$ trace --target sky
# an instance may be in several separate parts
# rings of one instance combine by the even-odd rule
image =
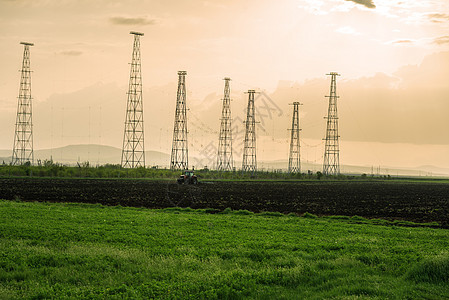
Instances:
[[[224,77],[231,77],[235,159],[241,161],[242,132],[248,89],[260,91],[256,100],[258,123],[258,159],[263,160],[284,159],[288,157],[288,128],[291,122],[292,101],[301,101],[302,159],[321,164],[324,150],[325,117],[330,83],[329,72],[340,72],[337,85],[342,164],[406,167],[428,165],[449,168],[449,101],[449,2],[445,0],[283,0],[210,1],[202,0],[181,1],[57,0],[0,0],[0,149],[12,149],[23,48],[21,41],[34,42],[31,52],[34,141],[35,149],[94,143],[121,147],[133,38],[129,31],[142,31],[141,45],[146,149],[170,153],[178,71],[186,69],[190,153],[200,159],[197,164],[211,162],[217,145]]]

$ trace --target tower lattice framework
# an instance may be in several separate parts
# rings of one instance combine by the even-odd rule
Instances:
[[[140,37],[144,35],[143,33],[135,32],[131,31],[130,34],[134,35],[134,41],[130,74],[127,105],[122,153],[121,166],[125,168],[130,168],[145,167],[144,133],[144,126],[142,88],[141,63],[140,44]]]
[[[20,44],[24,45],[23,62],[22,61],[21,77],[18,100],[17,115],[16,117],[14,141],[12,159],[12,165],[21,165],[28,162],[32,164],[34,163],[32,123],[32,108],[31,85],[30,54],[29,46],[34,46],[34,43],[22,42]]]
[[[336,77],[341,75],[335,72],[330,72],[332,73],[326,75],[332,76],[331,77],[330,95],[328,96],[329,100],[329,105],[327,118],[327,126],[325,142],[325,148],[323,168],[323,174],[328,175],[340,175],[339,154],[339,140],[338,125],[337,102],[338,97],[336,93]]]
[[[243,156],[242,171],[255,173],[257,171],[256,148],[256,140],[255,111],[255,107],[254,100],[255,90],[248,90],[248,99],[247,114],[245,124],[245,132],[244,147]]]
[[[300,127],[299,106],[302,105],[298,102],[293,102],[293,111],[291,132],[291,136],[289,156],[288,171],[290,173],[301,173],[300,150]]]
[[[233,157],[232,152],[232,124],[230,102],[231,102],[230,95],[230,78],[224,78],[225,84],[222,110],[220,131],[217,161],[217,170],[222,171],[232,171],[234,167]]]
[[[175,116],[173,138],[172,148],[170,169],[175,170],[188,170],[188,161],[187,122],[186,90],[185,77],[187,73],[186,71],[178,71],[178,83],[177,98]]]

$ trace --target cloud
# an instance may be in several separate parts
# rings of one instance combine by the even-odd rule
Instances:
[[[302,0],[301,3],[303,3],[297,7],[304,9],[309,13],[316,15],[325,15],[329,13],[325,8],[324,9],[325,4],[323,1],[319,0]]]
[[[449,131],[445,130],[449,125],[447,114],[449,110],[447,77],[449,77],[449,51],[427,56],[420,65],[403,67],[392,75],[378,73],[372,76],[353,79],[346,78],[342,71],[342,78],[337,79],[337,93],[340,97],[339,120],[341,127],[342,140],[347,141],[392,143],[403,143],[449,145]],[[320,139],[325,132],[325,122],[318,121],[325,115],[327,107],[323,95],[329,92],[329,79],[323,76],[319,79],[313,79],[287,86],[280,86],[270,96],[281,108],[288,107],[289,99],[295,99],[299,93],[301,101],[304,105],[301,112],[305,114],[301,120],[303,130],[302,134],[304,139]],[[281,118],[276,124],[279,128],[289,128],[288,118]],[[278,129],[276,138],[281,138],[282,131]],[[320,105],[316,105],[320,98],[324,100]]]
[[[117,17],[113,17],[109,18],[109,20],[112,24],[117,25],[154,25],[158,22],[157,21],[153,19],[149,19],[146,17],[127,17],[115,16]]]
[[[63,51],[59,52],[59,54],[67,56],[79,56],[83,54],[83,52],[82,51],[74,50],[66,50],[68,51]]]
[[[449,14],[437,13],[432,13],[427,15],[430,20],[435,23],[441,23],[445,21],[449,21]]]
[[[393,41],[390,43],[395,44],[412,44],[415,42],[411,40],[395,40],[397,41]]]
[[[372,9],[376,8],[376,6],[373,2],[373,0],[347,0],[345,1],[350,1],[354,2],[358,4],[360,4],[368,8]]]
[[[435,38],[433,42],[434,43],[439,45],[448,44],[449,42],[449,36],[440,36],[442,37]]]
[[[336,32],[344,34],[353,35],[360,35],[360,33],[358,32],[353,28],[349,26],[343,26],[345,27],[341,27],[336,30]]]

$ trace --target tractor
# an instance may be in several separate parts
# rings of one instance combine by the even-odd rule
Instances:
[[[198,180],[196,175],[194,175],[194,171],[192,170],[187,170],[177,179],[177,183],[180,184],[198,184]]]

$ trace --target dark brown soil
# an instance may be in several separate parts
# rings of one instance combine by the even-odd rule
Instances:
[[[437,222],[444,226],[449,226],[449,184],[434,182],[411,183],[395,181],[377,181],[284,182],[206,182],[193,186],[187,186],[161,181],[135,180],[91,179],[17,178],[0,178],[0,199],[19,199],[25,201],[74,202],[154,208],[162,208],[175,206],[197,208],[213,208],[222,210],[229,207],[235,210],[244,209],[256,212],[267,211],[275,211],[285,213],[291,212],[301,214],[307,212],[319,215],[341,215],[352,216],[356,215],[368,218],[398,219],[416,222]]]

